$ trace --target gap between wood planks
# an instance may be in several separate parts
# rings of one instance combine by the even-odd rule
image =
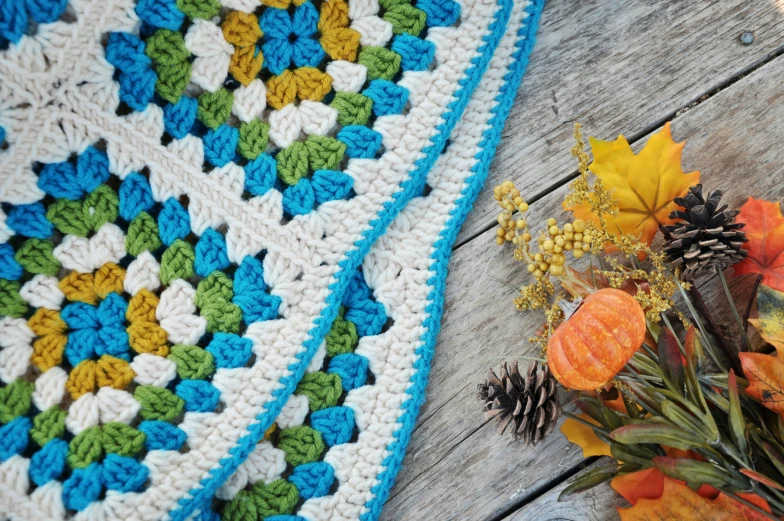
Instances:
[[[751,64],[731,77],[708,90],[683,106],[669,113],[627,138],[630,144],[634,144],[647,135],[662,126],[669,121],[673,121],[695,107],[711,98],[720,92],[730,87],[740,80],[784,54],[784,47],[780,47]],[[538,193],[533,195],[527,202],[530,204],[535,202],[573,180],[580,174],[576,170],[572,173]],[[491,221],[463,240],[458,240],[457,244],[453,247],[453,251],[458,249],[494,227],[497,222]]]
[[[628,138],[630,144],[636,143],[668,121],[674,120],[722,91],[727,89],[743,78],[772,62],[784,54],[784,46],[768,54],[738,72],[726,80],[708,89],[693,100],[652,123]],[[595,463],[595,458],[585,460],[568,468],[567,470],[533,490],[531,494],[527,494],[518,501],[512,503],[502,510],[488,517],[485,521],[499,521],[505,518],[536,500],[591,464]],[[533,203],[543,198],[550,193],[567,184],[577,177],[578,172],[574,171],[563,179],[548,187],[539,194],[532,197],[528,203]],[[495,222],[491,222],[462,242],[458,243],[452,250],[456,250],[495,226]],[[422,473],[412,477],[402,489],[393,491],[387,501],[398,495],[419,477]],[[468,433],[451,448],[450,453],[488,422],[482,422],[478,429]],[[420,426],[426,422],[437,411],[432,411],[429,415],[422,418],[415,428],[414,432],[418,431]],[[450,402],[448,401],[438,409]]]

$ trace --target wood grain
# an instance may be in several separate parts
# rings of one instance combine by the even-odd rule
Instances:
[[[510,508],[544,492],[552,479],[581,462],[581,453],[556,433],[535,448],[526,448],[506,437],[496,437],[493,426],[483,422],[474,389],[490,365],[498,366],[502,360],[538,355],[526,340],[539,325],[539,317],[532,313],[517,314],[511,302],[516,289],[524,280],[524,267],[512,260],[510,250],[494,246],[494,230],[489,230],[454,252],[447,288],[444,321],[428,388],[428,397],[397,485],[381,518],[385,521],[401,521],[465,519],[478,520],[493,519]],[[707,189],[721,188],[730,205],[740,205],[748,194],[775,200],[784,197],[782,146],[784,139],[784,90],[779,79],[784,76],[784,57],[771,61],[672,121],[675,139],[690,138],[683,159],[685,171],[700,169]],[[561,202],[566,190],[564,186],[531,205],[529,222],[540,222],[548,216],[562,217]],[[716,283],[709,284],[708,295],[716,295],[720,290]],[[606,519],[615,519],[609,508],[602,507]],[[557,153],[568,158],[568,145]]]
[[[600,485],[564,502],[558,502],[558,496],[567,485],[569,481],[565,481],[504,519],[504,521],[607,521],[617,515],[612,513],[615,507],[625,507],[629,505],[623,498],[613,491],[609,484]],[[582,471],[578,475],[583,473],[587,470],[611,461],[609,458],[602,458],[596,463]]]
[[[562,153],[571,147],[573,122],[582,122],[597,138],[614,138],[620,131],[630,138],[642,135],[678,110],[730,80],[734,75],[784,48],[784,0],[723,0],[719,1],[661,0],[553,0],[546,3],[532,58],[521,89],[505,129],[487,184],[491,186],[509,178],[529,188],[528,197],[539,197],[574,171],[570,156]],[[458,239],[459,245],[493,223],[495,213],[491,191],[485,190],[480,196]],[[747,30],[754,34],[754,42],[743,46],[738,37]]]

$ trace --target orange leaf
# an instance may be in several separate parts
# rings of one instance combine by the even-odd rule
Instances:
[[[759,482],[771,488],[778,489],[776,490],[784,491],[784,487],[783,487],[766,476],[754,471],[747,469],[740,469],[739,472],[754,480]]]
[[[561,427],[561,431],[569,441],[581,447],[585,458],[592,456],[612,456],[609,445],[605,443],[596,436],[594,430],[580,422],[567,417]],[[600,425],[586,414],[580,414],[579,417],[587,422]]]
[[[652,135],[639,154],[635,154],[624,137],[620,136],[614,141],[609,142],[591,138],[590,142],[594,160],[589,166],[590,171],[602,180],[604,188],[610,191],[618,208],[618,214],[605,216],[609,229],[633,236],[650,245],[660,225],[674,222],[668,215],[679,206],[672,199],[685,195],[689,187],[699,182],[699,172],[684,174],[680,164],[684,143],[675,143],[672,139],[669,122],[657,133]],[[564,209],[573,210],[576,217],[597,222],[598,218],[592,211],[589,202]]]
[[[769,409],[780,414],[784,412],[784,364],[775,357],[770,355],[744,352],[739,354],[745,375],[749,381],[749,385],[744,392]]]
[[[746,223],[744,230],[748,239],[744,247],[748,252],[748,257],[735,266],[735,275],[746,274],[763,274],[763,283],[779,291],[784,291],[784,234],[784,221],[779,204],[767,201],[750,198],[741,208],[736,222]]]
[[[665,477],[663,484],[663,491],[659,499],[650,499],[640,498],[634,506],[627,508],[617,508],[622,521],[684,520],[695,521],[769,521],[769,518],[721,493],[715,500],[706,499],[679,482]],[[764,510],[769,511],[768,505],[755,502]]]
[[[630,503],[636,506],[638,499],[657,499],[663,494],[664,476],[656,467],[621,476],[615,477],[610,484],[613,489]]]

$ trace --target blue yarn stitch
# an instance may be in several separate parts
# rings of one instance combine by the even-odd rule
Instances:
[[[149,210],[155,203],[150,185],[145,176],[138,173],[131,173],[123,181],[119,189],[119,215],[127,221],[131,221],[135,218],[143,211]]]
[[[147,479],[149,474],[149,469],[144,465],[132,458],[115,454],[109,454],[104,459],[102,463],[102,479],[107,489],[122,492],[129,492],[140,491]]]
[[[357,304],[346,311],[345,318],[355,324],[357,331],[360,336],[371,336],[379,334],[387,321],[387,317],[383,306],[380,302],[369,300]]]
[[[382,135],[376,131],[361,125],[350,125],[342,128],[337,135],[338,139],[347,145],[346,154],[352,158],[374,158],[381,146],[382,142]]]
[[[312,413],[310,418],[312,427],[321,433],[323,441],[330,447],[341,444],[348,443],[352,437],[355,425],[355,417],[354,412],[351,408],[344,406],[333,406]]]
[[[42,239],[46,239],[50,237],[54,230],[53,224],[46,219],[46,208],[39,202],[35,203],[15,206],[9,212],[6,223],[13,231],[20,235]]]
[[[163,110],[164,114],[164,128],[166,132],[176,139],[181,139],[188,135],[194,125],[198,111],[198,100],[183,95],[175,104],[167,103]]]
[[[31,457],[29,471],[30,478],[37,486],[42,486],[50,481],[59,477],[65,468],[66,458],[68,451],[68,443],[64,440],[56,438],[48,442],[42,449],[38,451]]]
[[[297,487],[300,497],[305,500],[317,497],[321,497],[327,495],[334,481],[334,468],[328,463],[320,461],[297,465],[288,480]]]
[[[153,100],[155,84],[157,80],[157,73],[151,69],[144,69],[146,70],[124,72],[120,75],[119,82],[119,94],[120,100],[124,102],[135,111],[144,111],[149,103]]]
[[[208,130],[202,139],[204,146],[204,151],[205,157],[213,166],[222,167],[233,160],[239,140],[239,130],[224,123],[214,130]]]
[[[4,128],[5,127],[0,126],[0,144],[4,143],[6,138],[6,132]]]
[[[0,462],[4,462],[13,456],[22,453],[25,449],[28,443],[28,434],[32,424],[31,420],[24,416],[19,416],[8,423],[4,425],[0,426]]]
[[[313,189],[315,200],[318,204],[334,200],[344,199],[349,196],[353,187],[354,179],[350,176],[342,172],[329,170],[318,170],[314,172],[311,181],[311,185]]]
[[[372,110],[376,116],[382,116],[400,114],[403,110],[408,100],[409,92],[406,88],[398,85],[390,81],[381,79],[377,79],[370,82],[369,86],[361,93],[373,100]]]
[[[128,306],[128,302],[116,292],[109,293],[98,305],[96,316],[98,322],[104,327],[111,325],[121,325],[125,324],[125,316]]]
[[[245,366],[251,356],[253,343],[250,339],[241,337],[233,334],[219,332],[216,333],[206,349],[214,358],[216,366],[220,368],[236,368]]]
[[[313,208],[315,204],[315,195],[311,183],[308,179],[304,178],[298,181],[296,185],[290,186],[283,191],[282,203],[284,211],[293,216],[309,213]]]
[[[432,27],[445,27],[450,26],[456,23],[460,15],[460,5],[453,0],[417,0],[416,7],[426,13],[426,20],[428,25]]]
[[[260,21],[260,26],[264,34],[264,42],[262,46],[262,50],[264,57],[264,66],[274,74],[279,75],[293,62],[296,67],[310,66],[315,67],[319,65],[326,55],[321,45],[314,37],[317,30],[319,15],[318,11],[311,2],[305,2],[296,8],[291,16],[285,9],[267,8],[262,15]]]
[[[367,374],[369,365],[369,361],[366,357],[352,353],[345,353],[333,357],[330,361],[328,372],[339,375],[340,376],[343,390],[347,392],[362,386],[367,380]]]
[[[40,24],[48,23],[52,23],[58,20],[67,7],[68,0],[26,0],[27,9],[31,17]]]
[[[155,420],[148,420],[140,423],[138,429],[146,435],[145,446],[148,451],[155,450],[179,450],[185,442],[187,438],[186,433],[179,428],[167,422]]]
[[[186,412],[209,412],[215,410],[220,400],[220,391],[209,382],[202,380],[182,380],[176,387],[175,393],[184,400]]]
[[[128,361],[130,361],[129,337],[124,325],[111,325],[102,327],[97,331],[97,340],[94,349],[95,355],[99,357],[104,355],[108,355]]]
[[[100,323],[97,316],[97,308],[89,304],[82,302],[74,302],[65,306],[61,312],[61,317],[70,329],[78,329],[95,328],[99,327]]]
[[[160,239],[166,246],[170,246],[178,239],[184,239],[190,232],[190,221],[189,214],[175,198],[171,197],[164,201],[161,211],[158,216],[158,226]]]
[[[141,39],[134,35],[124,32],[110,32],[105,51],[107,61],[122,72],[136,73],[140,73],[150,68],[152,64],[151,60],[145,53],[146,45]]]
[[[234,295],[243,295],[259,291],[265,292],[268,288],[263,278],[263,267],[260,260],[251,256],[246,256],[243,260],[235,273],[233,283]]]
[[[0,244],[0,279],[13,280],[17,280],[23,275],[23,269],[15,259],[15,253],[13,248],[9,243]]]
[[[37,184],[40,189],[56,198],[64,198],[72,200],[76,200],[80,199],[84,192],[77,179],[76,167],[69,162],[47,163],[39,173]]]
[[[68,362],[74,367],[84,360],[91,359],[95,353],[95,347],[101,343],[96,329],[79,329],[69,333],[66,345],[64,351]]]
[[[279,310],[282,300],[280,297],[266,293],[262,291],[255,291],[233,296],[233,302],[242,310],[243,319],[246,324],[275,319],[279,316]]]
[[[196,273],[202,277],[206,277],[214,271],[227,268],[230,264],[227,254],[227,247],[224,236],[212,228],[207,228],[195,246],[195,260],[194,265]]]
[[[420,71],[427,70],[435,55],[435,44],[430,41],[421,39],[406,33],[395,37],[390,49],[401,56],[401,66],[403,70]]]
[[[102,490],[102,474],[100,464],[96,463],[92,463],[86,468],[73,470],[72,474],[63,484],[62,498],[66,508],[79,511],[83,510],[99,498]]]
[[[248,162],[244,167],[245,173],[245,190],[255,196],[260,196],[264,194],[273,187],[277,176],[276,169],[276,162],[274,158],[268,154],[262,153],[255,159]]]
[[[83,191],[87,193],[91,193],[99,186],[107,181],[110,175],[109,168],[109,160],[105,153],[89,145],[83,153],[78,156],[76,165],[77,173],[77,179]]]
[[[140,19],[145,22],[156,27],[168,29],[175,31],[179,29],[185,19],[184,15],[176,6],[175,0],[138,0],[135,10]]]
[[[18,43],[28,26],[28,15],[22,2],[18,0],[0,0],[0,38],[7,40],[13,43]]]

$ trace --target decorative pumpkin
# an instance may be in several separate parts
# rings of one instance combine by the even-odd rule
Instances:
[[[645,313],[637,301],[629,294],[621,290],[608,288],[594,292],[587,297],[579,308],[558,327],[549,340],[547,351],[548,364],[552,373],[560,383],[569,388],[579,390],[594,390],[600,388],[620,371],[645,340],[646,324]]]

